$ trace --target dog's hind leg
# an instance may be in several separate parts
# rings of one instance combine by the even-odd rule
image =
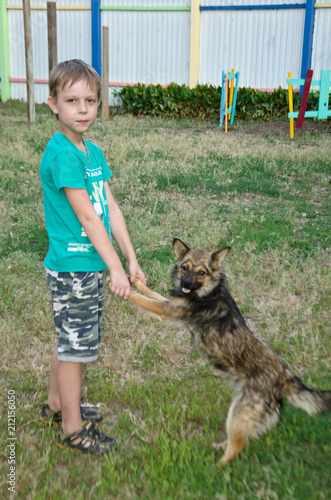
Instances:
[[[221,460],[222,465],[224,466],[228,463],[233,461],[238,454],[244,449],[248,441],[248,436],[245,428],[241,426],[239,422],[235,420],[231,420],[227,427],[228,436],[228,440],[220,444],[221,448],[225,449],[225,452]]]
[[[237,455],[241,452],[246,445],[248,438],[247,433],[242,421],[241,412],[241,405],[238,400],[234,400],[229,410],[226,425],[227,429],[227,433],[228,439],[219,443],[213,443],[213,447],[218,450],[223,449],[225,453],[221,460],[222,465],[225,466],[229,462],[233,461]]]
[[[277,424],[279,420],[281,412],[281,403],[271,398],[263,399],[263,395],[255,393],[239,397],[234,400],[230,408],[227,419],[227,429],[228,439],[225,453],[221,460],[223,466],[234,460],[237,455],[243,450],[250,438],[257,439]]]

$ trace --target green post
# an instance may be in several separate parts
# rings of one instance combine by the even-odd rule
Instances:
[[[329,89],[331,85],[330,78],[331,70],[322,70],[321,72],[320,93],[319,97],[318,114],[318,119],[326,119],[330,116],[328,112],[329,100]]]
[[[7,0],[0,0],[0,50],[1,72],[1,98],[2,102],[6,102],[10,97],[10,85],[9,78],[10,74],[9,65],[9,38],[8,27]]]

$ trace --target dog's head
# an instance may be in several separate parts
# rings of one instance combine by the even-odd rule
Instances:
[[[200,298],[209,295],[219,282],[222,274],[221,266],[224,259],[230,251],[230,247],[226,247],[213,253],[197,250],[192,250],[183,242],[176,237],[173,241],[173,248],[175,256],[176,266],[174,273],[174,283],[176,292],[189,297],[196,293]]]

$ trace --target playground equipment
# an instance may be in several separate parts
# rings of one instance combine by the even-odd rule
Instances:
[[[288,85],[289,105],[289,110],[288,117],[290,120],[290,138],[294,138],[294,118],[298,118],[296,128],[302,128],[304,120],[304,118],[309,118],[316,117],[319,119],[326,119],[331,116],[331,111],[329,108],[329,90],[331,86],[330,76],[331,72],[330,70],[321,70],[321,80],[312,80],[313,71],[308,68],[305,79],[292,79],[292,74],[288,72],[288,77],[287,81]],[[311,85],[320,87],[319,94],[318,110],[314,111],[306,111],[308,98]],[[293,85],[304,85],[299,111],[293,112]]]
[[[235,72],[234,68],[232,68],[231,73],[222,71],[222,91],[221,95],[220,116],[220,127],[222,127],[223,121],[223,117],[225,122],[225,134],[227,131],[228,119],[231,119],[231,124],[233,124],[235,112],[236,103],[238,87],[239,79],[239,72]],[[229,82],[230,80],[230,88],[229,105],[228,107]]]

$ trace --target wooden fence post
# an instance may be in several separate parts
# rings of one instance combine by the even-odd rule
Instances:
[[[103,25],[102,32],[102,118],[105,119],[109,118],[109,28],[104,26]]]
[[[47,11],[48,33],[48,45],[49,67],[49,74],[53,69],[57,64],[57,30],[56,7],[56,2],[47,2]]]
[[[31,24],[31,13],[30,0],[23,0],[23,12],[24,26],[25,48],[26,73],[27,87],[28,118],[28,125],[31,126],[35,123],[35,109],[34,88],[33,65],[32,35]]]

